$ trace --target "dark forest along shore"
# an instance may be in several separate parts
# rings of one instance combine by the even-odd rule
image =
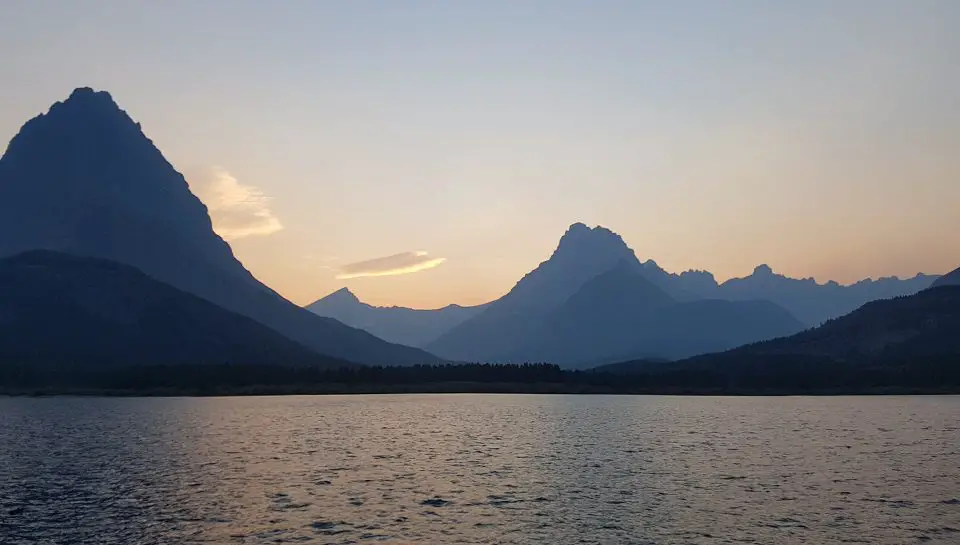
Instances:
[[[0,542],[13,545],[42,542],[115,544],[268,543],[637,543],[682,544],[757,543],[957,543],[960,538],[960,397],[703,397],[516,395],[357,396],[202,398],[0,398]]]

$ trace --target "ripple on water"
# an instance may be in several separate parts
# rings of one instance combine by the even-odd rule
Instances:
[[[943,415],[960,414],[960,397],[786,398],[714,398],[555,396],[333,396],[323,397],[183,399],[0,399],[0,541],[5,545],[61,542],[67,534],[75,544],[364,543],[654,543],[661,544],[784,543],[960,544],[960,505],[955,423]]]

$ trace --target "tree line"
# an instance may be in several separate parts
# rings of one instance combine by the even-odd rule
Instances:
[[[873,364],[811,359],[807,357],[769,357],[716,363],[702,366],[670,363],[649,364],[628,372],[565,370],[553,364],[472,364],[399,367],[350,367],[333,369],[255,365],[158,365],[114,367],[82,370],[66,366],[50,367],[0,365],[0,389],[9,393],[88,391],[110,393],[164,392],[173,394],[415,392],[553,392],[592,393],[774,393],[900,391],[960,392],[960,358],[947,358]]]

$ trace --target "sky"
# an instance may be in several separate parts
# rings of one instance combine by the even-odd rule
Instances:
[[[485,302],[501,295],[551,253],[567,226],[577,221],[618,231],[643,261],[651,257],[668,270],[708,269],[721,279],[749,274],[760,262],[791,276],[850,282],[861,278],[947,272],[960,264],[960,3],[953,0],[865,0],[774,2],[758,0],[596,1],[218,0],[3,0],[0,5],[0,151],[23,123],[82,85],[110,91],[208,205],[216,228],[255,276],[300,305],[345,286],[369,303],[424,308]]]

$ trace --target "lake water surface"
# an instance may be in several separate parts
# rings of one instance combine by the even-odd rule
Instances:
[[[960,397],[888,397],[762,398],[479,395],[309,396],[305,397],[107,399],[97,398],[0,398],[0,540],[1,544],[44,543],[173,544],[183,543],[551,543],[719,544],[724,543],[960,543]]]

